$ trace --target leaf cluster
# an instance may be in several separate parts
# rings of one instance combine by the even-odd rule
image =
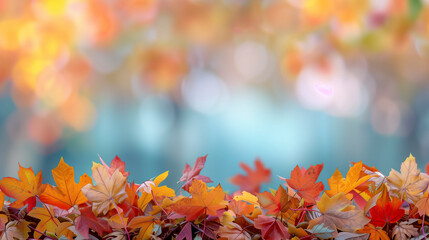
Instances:
[[[179,193],[161,183],[168,177],[168,171],[139,184],[129,181],[124,162],[118,156],[108,166],[100,157],[101,163],[93,163],[92,178],[84,173],[76,183],[74,169],[61,159],[57,167],[51,171],[56,185],[44,184],[41,172],[35,174],[32,169],[19,166],[18,179],[7,177],[0,180],[0,227],[1,239],[125,239],[170,239],[181,240],[204,239],[233,239],[237,240],[264,239],[372,239],[425,239],[429,229],[426,217],[429,213],[429,176],[419,170],[412,154],[402,163],[400,171],[392,170],[387,177],[373,167],[369,167],[361,162],[353,163],[344,177],[337,169],[328,181],[328,187],[318,180],[324,164],[304,168],[296,166],[288,178],[279,177],[285,182],[276,189],[261,192],[262,184],[271,181],[271,172],[260,160],[256,159],[254,171],[248,164],[240,163],[246,174],[238,174],[230,179],[240,189],[228,194],[221,185],[207,186],[213,180],[201,174],[207,156],[197,158],[193,167],[187,164],[184,169]]]

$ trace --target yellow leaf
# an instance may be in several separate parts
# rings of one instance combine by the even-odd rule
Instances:
[[[391,195],[401,199],[408,200],[412,203],[416,202],[422,197],[423,193],[428,187],[429,181],[429,177],[425,174],[421,174],[418,168],[414,158],[411,154],[401,165],[401,171],[400,173],[393,169],[391,171],[387,179],[390,189]]]
[[[59,225],[60,223],[58,219],[54,217],[53,209],[49,206],[49,210],[46,208],[36,207],[28,213],[28,215],[36,218],[40,219],[40,221],[35,229],[41,231],[39,232],[43,232],[47,231],[51,233],[55,233],[56,229]],[[38,232],[34,232],[34,238],[38,238],[42,235]]]
[[[250,193],[243,190],[242,195],[238,195],[234,197],[234,200],[238,201],[242,200],[252,204],[256,206],[259,206],[258,199],[257,197]]]
[[[334,173],[330,179],[328,179],[328,183],[330,187],[330,190],[325,191],[326,194],[331,197],[337,194],[337,193],[341,193],[347,194],[363,183],[365,182],[373,176],[369,175],[366,175],[360,178],[360,174],[362,169],[362,162],[359,162],[353,165],[349,170],[345,179],[343,177],[341,173],[337,169]]]
[[[140,228],[139,235],[138,233],[137,240],[144,240],[149,239],[151,238],[151,234],[154,228],[154,218],[151,216],[139,216],[132,218],[128,225],[128,228]]]

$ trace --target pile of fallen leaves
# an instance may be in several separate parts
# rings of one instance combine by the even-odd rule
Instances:
[[[260,160],[255,160],[255,170],[244,164],[240,164],[247,174],[231,178],[232,183],[239,186],[240,190],[229,194],[220,186],[207,186],[211,179],[200,174],[207,156],[198,158],[192,168],[187,164],[183,172],[180,194],[162,184],[169,172],[164,172],[155,178],[139,184],[127,180],[129,173],[125,171],[125,164],[117,156],[109,166],[100,158],[101,163],[93,163],[92,178],[85,173],[76,184],[74,170],[61,159],[58,165],[52,172],[56,185],[44,184],[41,171],[36,176],[32,169],[20,166],[18,179],[7,177],[0,180],[0,223],[1,239],[184,239],[319,239],[425,239],[429,233],[429,223],[424,219],[429,212],[429,199],[428,192],[429,176],[418,169],[414,157],[410,155],[402,165],[400,171],[392,170],[387,177],[373,167],[368,167],[361,162],[353,163],[345,177],[337,170],[328,181],[329,190],[325,190],[323,183],[316,181],[324,165],[311,166],[307,169],[296,166],[289,178],[280,178],[286,182],[274,190],[260,192],[261,184],[270,181],[271,173]],[[5,195],[10,198],[5,202]]]

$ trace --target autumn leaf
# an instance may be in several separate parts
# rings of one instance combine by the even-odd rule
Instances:
[[[238,240],[250,240],[251,238],[250,234],[243,229],[242,228],[241,226],[235,223],[231,223],[227,226],[221,226],[218,231],[218,235],[222,238]]]
[[[362,229],[357,230],[358,233],[370,233],[369,240],[390,240],[390,239],[386,232],[379,227],[377,227],[371,224],[368,224]]]
[[[40,219],[40,221],[37,225],[36,230],[43,232],[47,231],[51,233],[55,233],[56,228],[58,227],[60,223],[58,219],[54,217],[53,211],[52,207],[46,208],[36,207],[28,213],[29,216],[34,217]],[[34,232],[34,237],[38,239],[41,235],[38,231]]]
[[[406,200],[410,200],[410,203],[414,203],[418,201],[421,197],[423,193],[428,187],[429,182],[429,178],[426,174],[422,174],[418,168],[414,158],[411,154],[401,165],[401,172],[392,169],[387,179],[390,188],[390,192],[392,196],[396,196],[398,198]]]
[[[262,234],[261,235],[264,240],[278,240],[282,239],[285,240],[290,238],[290,234],[288,232],[286,227],[280,221],[275,218],[263,215],[259,215],[255,220],[254,224],[255,228],[260,229]]]
[[[298,165],[293,169],[290,179],[286,179],[287,184],[293,189],[296,190],[297,194],[303,198],[307,203],[314,204],[316,199],[324,189],[324,186],[322,182],[316,182],[318,177],[320,173],[323,168],[323,163],[315,166],[310,166],[307,170],[303,169],[300,169]]]
[[[182,228],[178,235],[177,234],[176,240],[184,240],[182,239],[189,240],[193,240],[192,225],[192,223],[190,222],[186,222],[186,223]]]
[[[217,211],[226,207],[227,202],[223,200],[225,195],[220,185],[213,189],[207,192],[207,185],[202,181],[194,179],[189,189],[189,192],[192,196],[192,198],[185,198],[181,199],[177,202],[170,206],[172,210],[179,214],[185,215],[187,221],[192,221],[196,219],[200,216],[204,214],[206,215],[217,216]]]
[[[256,159],[254,163],[255,165],[255,171],[252,170],[248,165],[244,163],[240,163],[241,168],[243,168],[247,174],[247,175],[238,174],[230,179],[231,183],[240,187],[240,190],[249,192],[253,194],[260,192],[260,187],[262,183],[266,183],[270,181],[271,177],[271,170],[264,167],[263,163],[260,159]]]
[[[103,233],[107,232],[111,232],[111,230],[108,223],[109,222],[104,219],[100,218],[97,218],[94,214],[92,210],[92,205],[88,203],[84,203],[79,206],[80,214],[75,220],[75,227],[78,232],[86,239],[89,239],[89,230],[91,229],[96,232],[97,232],[101,237]]]
[[[0,189],[0,210],[3,209],[4,204],[5,200],[5,195]]]
[[[138,200],[138,207],[143,211],[145,210],[147,205],[152,201],[154,196],[159,205],[159,201],[167,197],[171,197],[175,196],[175,191],[172,189],[166,186],[160,186],[161,182],[163,182],[167,177],[169,173],[169,171],[167,171],[157,176],[153,181],[153,186],[151,183],[150,187],[150,191],[146,191],[142,189],[140,189],[142,193]]]
[[[400,223],[396,225],[393,229],[392,235],[393,235],[395,239],[400,240],[406,240],[412,238],[410,237],[415,237],[419,235],[419,233],[418,229],[408,222],[400,222]]]
[[[336,234],[336,230],[333,229],[328,227],[324,226],[324,223],[314,225],[312,229],[308,230],[310,232],[320,239],[329,239],[333,238]]]
[[[331,197],[339,193],[347,194],[365,182],[369,180],[372,176],[368,175],[361,177],[361,172],[363,168],[362,162],[358,162],[351,167],[348,172],[345,179],[343,177],[341,173],[337,169],[332,176],[328,181],[329,187],[330,185],[330,190],[325,191],[326,194]],[[348,198],[351,199],[351,197]]]
[[[110,167],[105,163],[101,157],[99,157],[101,162],[102,162],[102,165],[108,169],[108,173],[112,176],[115,171],[118,170],[122,173],[124,177],[128,177],[129,176],[129,172],[125,172],[125,162],[121,161],[121,160],[118,156],[114,156],[116,157],[111,161]]]
[[[76,205],[82,204],[88,200],[83,194],[81,190],[85,185],[92,183],[92,179],[86,174],[82,175],[78,184],[73,180],[75,179],[74,168],[69,166],[64,161],[62,157],[60,161],[56,168],[52,170],[53,177],[57,186],[54,187],[48,184],[46,189],[40,198],[44,203],[53,205],[63,209],[67,210]]]
[[[56,227],[55,233],[56,235],[70,240],[75,239],[76,234],[75,234],[68,228],[73,227],[73,223],[71,222],[65,221],[67,222],[61,222],[57,228]]]
[[[321,216],[311,220],[307,229],[311,229],[315,226],[323,223],[325,227],[335,230],[336,235],[336,229],[339,229],[343,231],[356,231],[356,230],[364,227],[371,219],[366,218],[362,210],[356,209],[355,205],[351,205],[351,201],[346,197],[344,193],[339,193],[330,198],[325,192],[317,203],[317,207],[321,214]]]
[[[426,190],[422,198],[417,202],[415,206],[418,208],[418,212],[420,215],[421,216],[428,215],[429,217],[429,195],[427,191]]]
[[[18,174],[20,181],[14,178],[8,177],[3,178],[0,182],[0,188],[3,193],[9,197],[16,199],[13,206],[17,207],[21,207],[28,203],[28,212],[36,205],[36,198],[44,192],[46,185],[42,183],[43,179],[41,170],[36,176],[31,168],[23,168],[20,164]]]
[[[282,213],[284,218],[289,220],[289,222],[293,224],[297,216],[297,212],[291,209],[298,208],[299,204],[299,200],[288,195],[285,189],[280,185],[279,186],[274,197],[272,193],[266,191],[257,195],[262,208],[268,209],[267,214],[277,215],[279,212]]]
[[[0,240],[24,239],[28,239],[28,233],[30,230],[29,225],[31,223],[25,220],[16,221],[17,220],[9,222],[6,226],[6,230],[3,233]]]
[[[137,216],[132,219],[128,224],[128,228],[140,228],[139,233],[137,237],[137,240],[144,240],[149,239],[151,238],[151,234],[154,228],[154,217],[150,216]]]
[[[87,197],[87,199],[93,203],[93,210],[96,215],[105,214],[111,209],[115,208],[116,204],[120,203],[128,197],[125,191],[125,186],[127,178],[118,170],[117,170],[110,176],[107,168],[100,164],[93,163],[92,172],[93,170],[93,178],[97,185],[87,184],[82,189],[83,194]]]
[[[213,181],[210,178],[206,176],[200,175],[200,173],[204,166],[206,161],[207,155],[206,155],[202,157],[198,157],[192,169],[191,168],[189,164],[185,164],[185,169],[183,170],[183,174],[179,181],[185,183],[182,187],[185,191],[189,191],[189,187],[192,182],[193,178],[194,179],[200,180],[206,183],[209,183]]]
[[[398,221],[404,216],[405,212],[405,210],[401,208],[401,207],[403,203],[404,202],[399,199],[395,198],[389,199],[391,198],[387,198],[386,200],[381,201],[380,198],[377,202],[376,206],[372,207],[369,211],[371,215],[371,224],[382,227],[387,223],[394,223]]]

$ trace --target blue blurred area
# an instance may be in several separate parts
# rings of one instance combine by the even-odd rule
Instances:
[[[139,183],[156,176],[164,171],[171,170],[167,181],[172,187],[178,180],[186,163],[193,164],[197,157],[208,154],[207,163],[203,173],[212,178],[215,183],[222,182],[225,189],[233,190],[237,188],[227,183],[229,178],[242,171],[238,165],[240,161],[245,162],[252,166],[255,156],[261,158],[267,167],[272,169],[273,182],[269,186],[274,187],[280,183],[277,176],[289,177],[292,169],[298,164],[305,167],[314,164],[325,163],[320,179],[327,179],[338,168],[344,175],[351,162],[362,161],[368,165],[376,167],[386,174],[393,168],[399,168],[401,162],[412,152],[422,169],[429,153],[422,147],[420,138],[429,130],[428,112],[415,110],[420,114],[410,120],[416,127],[406,136],[395,135],[387,136],[375,132],[368,121],[365,113],[356,118],[338,118],[323,112],[305,109],[292,98],[285,96],[279,100],[255,88],[238,92],[231,97],[230,103],[217,113],[207,115],[177,104],[165,95],[149,95],[138,101],[115,99],[103,99],[96,103],[98,115],[94,126],[90,131],[65,137],[52,146],[42,147],[33,142],[21,142],[10,138],[6,131],[7,118],[16,108],[7,96],[2,96],[0,117],[1,125],[1,151],[9,166],[1,168],[1,176],[16,176],[17,162],[25,166],[32,166],[35,171],[43,170],[45,182],[53,183],[50,170],[56,167],[60,158],[64,157],[65,161],[75,167],[76,174],[90,173],[92,161],[98,162],[98,154],[108,163],[117,155],[126,162],[126,170],[130,172],[130,180]],[[423,89],[421,94],[417,94],[412,107],[421,110],[429,100]]]

